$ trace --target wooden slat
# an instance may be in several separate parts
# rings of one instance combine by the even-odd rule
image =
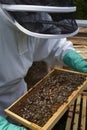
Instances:
[[[73,126],[73,130],[78,130],[79,117],[80,113],[80,107],[81,99],[81,95],[79,95],[77,99],[75,111],[74,120]]]
[[[87,59],[87,46],[85,45],[74,45],[74,49],[75,48],[77,53],[78,53],[85,59]]]
[[[83,96],[82,105],[82,110],[81,123],[81,127],[80,125],[81,130],[86,130],[86,117],[87,119],[86,114],[87,102],[87,96]]]
[[[71,130],[71,126],[73,117],[74,109],[74,102],[73,102],[69,109],[67,120],[65,130]]]
[[[81,91],[81,95],[83,95],[87,97],[87,89],[85,89],[82,93]]]
[[[79,129],[84,130],[86,130],[87,114],[86,116],[87,112],[87,92],[82,92],[80,95],[80,97],[79,95],[76,101],[76,105],[74,101],[73,105],[70,106],[68,115],[66,125],[65,130],[81,130]]]

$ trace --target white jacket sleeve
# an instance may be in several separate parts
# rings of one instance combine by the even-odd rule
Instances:
[[[66,40],[68,39],[65,38],[63,39],[48,39],[50,40],[44,39],[45,40],[39,39],[41,40],[37,43],[36,44],[36,49],[34,55],[34,59],[35,61],[42,60],[46,61],[48,64],[55,65],[61,65],[65,64],[63,62],[63,58],[67,51],[72,50],[74,50],[72,42]]]

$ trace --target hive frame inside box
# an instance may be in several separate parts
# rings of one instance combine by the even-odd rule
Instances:
[[[78,74],[82,74],[87,76],[87,74],[76,72],[72,71],[58,68],[55,68],[41,80],[35,85],[27,92],[22,96],[15,102],[9,107],[6,109],[5,110],[5,111],[7,114],[8,115],[12,118],[14,119],[26,127],[31,129],[34,130],[51,130],[53,127],[59,120],[67,110],[71,104],[77,97],[80,93],[81,92],[86,88],[87,84],[87,78],[84,82],[83,85],[77,87],[79,88],[72,92],[72,93],[68,98],[68,102],[66,103],[64,102],[53,115],[46,123],[43,127],[40,126],[32,122],[28,121],[25,119],[10,111],[10,109],[13,105],[14,107],[16,103],[21,101],[31,90],[32,92],[32,89],[37,86],[42,81],[48,77],[53,73],[56,71],[60,71],[60,70],[62,71],[74,73]]]

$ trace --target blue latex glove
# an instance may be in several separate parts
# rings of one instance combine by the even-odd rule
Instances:
[[[0,130],[27,130],[25,128],[17,126],[13,124],[10,124],[7,120],[2,117],[0,117]]]
[[[78,71],[87,73],[87,63],[77,52],[73,50],[69,50],[65,55],[63,59],[64,63],[69,67],[73,69]]]

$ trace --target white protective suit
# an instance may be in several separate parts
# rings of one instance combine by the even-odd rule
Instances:
[[[62,39],[42,39],[36,38],[26,35],[20,31],[16,30],[16,28],[12,27],[10,23],[9,25],[8,22],[3,18],[1,14],[0,15],[0,115],[4,117],[6,116],[4,112],[5,107],[6,108],[10,105],[18,98],[24,93],[27,91],[27,86],[25,82],[24,83],[24,78],[27,73],[28,70],[31,66],[33,62],[34,61],[38,61],[42,60],[45,61],[50,64],[55,65],[63,65],[63,57],[68,50],[73,49],[74,49],[72,44],[71,42],[66,40],[66,38]]]

